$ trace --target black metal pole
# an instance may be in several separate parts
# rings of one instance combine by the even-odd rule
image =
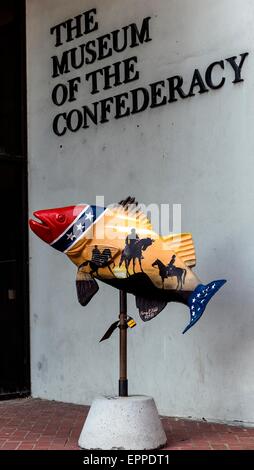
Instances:
[[[119,356],[120,354],[119,363],[120,368],[119,387],[119,397],[128,397],[128,391],[127,368],[127,296],[126,292],[121,290],[119,294],[120,300],[120,312],[119,319],[120,317],[119,334]]]

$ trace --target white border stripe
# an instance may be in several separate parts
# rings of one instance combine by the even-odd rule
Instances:
[[[86,206],[79,214],[71,224],[67,227],[65,231],[60,234],[55,240],[50,243],[50,245],[52,245],[58,241],[62,236],[66,234],[66,233],[75,223],[86,211],[86,210],[91,206],[87,205]],[[78,205],[74,207],[78,207],[80,206]],[[82,204],[81,204],[80,205],[84,205]]]
[[[80,239],[84,237],[84,236],[88,231],[90,229],[103,217],[108,210],[107,207],[94,222],[78,237],[64,252],[65,253],[67,253]]]

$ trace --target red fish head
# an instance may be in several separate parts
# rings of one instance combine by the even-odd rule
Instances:
[[[88,206],[84,204],[82,204],[75,206],[71,206],[60,208],[49,209],[41,210],[34,212],[33,214],[39,221],[31,219],[29,220],[29,224],[32,231],[40,238],[44,241],[49,244],[53,244],[57,240],[71,227]]]

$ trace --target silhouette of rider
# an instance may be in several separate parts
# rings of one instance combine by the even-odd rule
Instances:
[[[139,240],[139,237],[137,233],[136,232],[135,228],[132,228],[130,234],[128,234],[125,240],[126,247],[128,247],[131,254],[133,253],[133,249],[137,240]]]
[[[173,267],[174,267],[174,263],[176,258],[176,255],[173,255],[170,261],[167,266],[168,272],[172,271]]]
[[[92,261],[98,265],[100,264],[101,260],[101,255],[100,250],[99,250],[97,245],[95,245],[94,249],[92,251]]]

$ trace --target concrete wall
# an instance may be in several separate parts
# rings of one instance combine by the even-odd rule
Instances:
[[[253,26],[254,4],[249,0],[139,0],[118,1],[114,0],[43,0],[27,0],[28,132],[29,156],[29,198],[30,214],[36,209],[62,206],[80,202],[94,203],[96,195],[105,195],[106,205],[131,194],[144,203],[182,203],[182,230],[193,232],[197,254],[197,274],[205,283],[218,278],[228,278],[228,283],[209,305],[203,318],[190,332],[182,337],[181,332],[188,321],[188,310],[184,305],[171,304],[154,320],[146,324],[138,321],[138,326],[129,333],[129,393],[146,393],[155,397],[160,412],[167,415],[254,422],[254,319],[253,314],[254,274],[252,230],[254,226],[252,211],[254,195],[253,166],[254,31]],[[75,101],[58,109],[69,109],[181,73],[189,85],[195,67],[204,73],[209,63],[248,51],[249,55],[242,70],[244,82],[232,85],[233,71],[225,65],[226,82],[223,88],[128,117],[57,137],[52,130],[52,119],[58,110],[51,100],[51,90],[58,80],[51,78],[51,55],[88,39],[84,37],[57,49],[49,32],[50,27],[93,7],[97,8],[99,30],[89,34],[90,39],[151,15],[152,41],[95,64],[90,70],[137,54],[140,80],[91,97],[86,86]],[[32,234],[30,238],[31,333],[32,393],[36,397],[88,404],[96,394],[113,394],[117,392],[118,364],[118,338],[116,333],[108,342],[99,344],[98,340],[118,314],[117,292],[101,283],[99,292],[86,309],[77,303],[75,288],[75,268],[65,256],[51,249]],[[129,298],[129,312],[138,320],[134,298]],[[68,73],[60,82],[85,73],[84,69]]]

